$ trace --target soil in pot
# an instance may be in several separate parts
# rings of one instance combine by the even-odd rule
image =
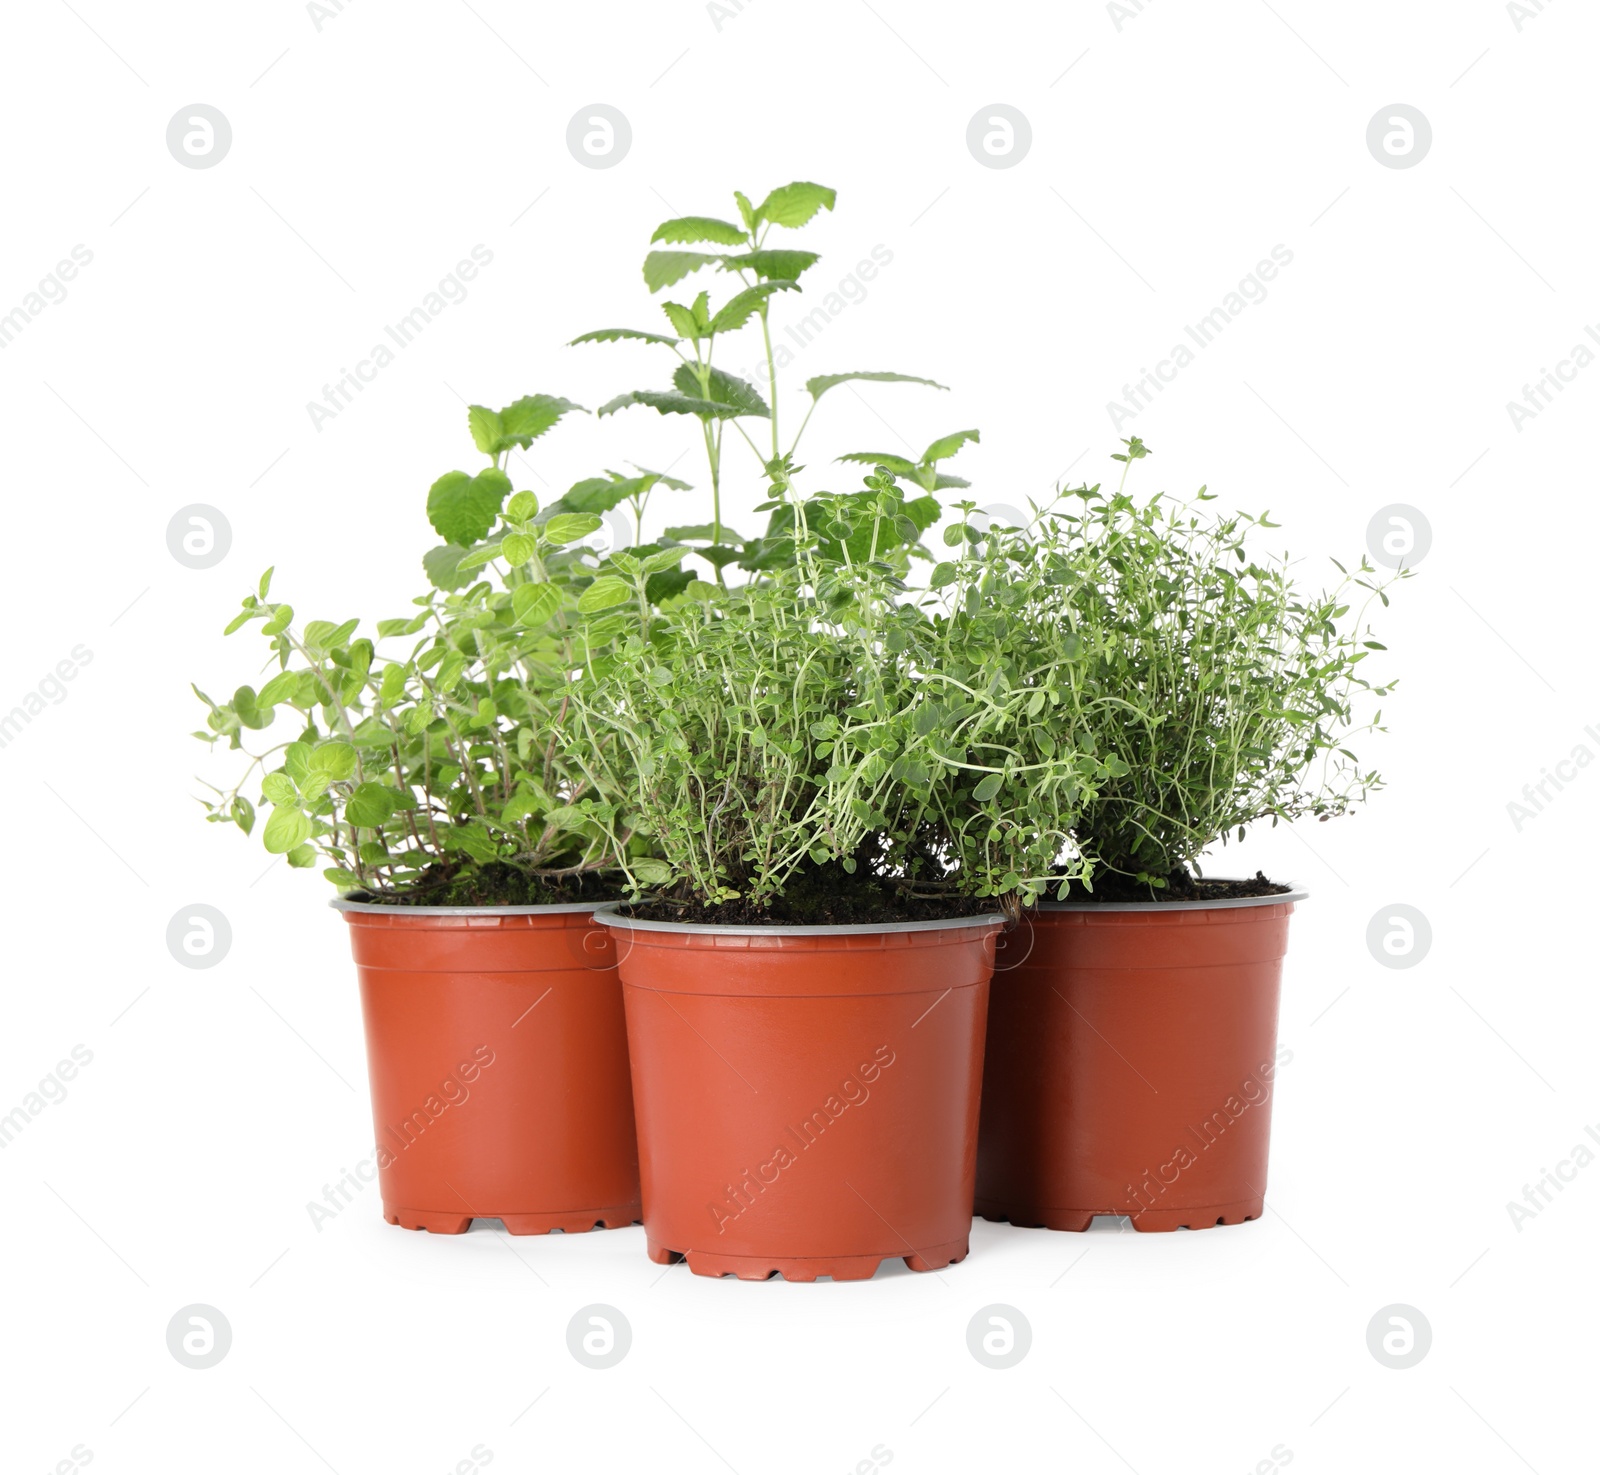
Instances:
[[[1208,1227],[1260,1217],[1266,1187],[1271,1099],[1280,1062],[1276,1041],[1280,976],[1293,904],[1305,894],[1284,888],[1253,896],[1244,882],[1245,896],[1193,896],[1180,902],[1085,902],[1038,905],[1002,942],[991,992],[976,1197],[977,1212],[987,1218],[1065,1230],[1085,1230],[1095,1214],[1126,1215],[1139,1231]]]
[[[694,1274],[799,1280],[868,1278],[885,1259],[901,1258],[914,1270],[940,1269],[964,1258],[968,1250],[987,992],[998,918],[828,929],[667,924],[613,916],[626,1009],[649,1253],[660,1264],[686,1257]]]
[[[446,910],[344,901],[333,903],[346,915],[360,980],[372,1097],[378,1173],[385,1219],[408,1228],[460,1234],[474,1218],[499,1218],[513,1235],[624,1226],[640,1218],[639,1180],[621,993],[612,938],[587,905]]]

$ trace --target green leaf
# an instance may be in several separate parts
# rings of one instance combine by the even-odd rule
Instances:
[[[255,820],[255,811],[250,802],[241,795],[236,795],[232,802],[229,812],[236,825],[247,835],[251,833]]]
[[[517,568],[525,564],[533,557],[537,547],[537,541],[533,536],[519,533],[512,533],[505,538],[501,545],[501,555],[511,567]]]
[[[641,884],[649,886],[660,886],[672,881],[674,873],[670,865],[659,859],[645,857],[631,861],[629,865],[635,877]]]
[[[663,414],[691,414],[707,419],[727,419],[736,418],[748,412],[732,405],[720,404],[712,400],[672,393],[649,391],[633,391],[618,396],[599,408],[598,415],[604,416],[634,404],[650,407]]]
[[[957,564],[947,561],[937,564],[929,577],[929,587],[937,590],[954,582],[958,576]]]
[[[364,828],[379,828],[391,817],[401,797],[396,790],[375,782],[365,782],[356,787],[345,807],[345,818],[350,824]]]
[[[743,290],[727,302],[712,318],[708,330],[714,334],[730,331],[743,325],[765,302],[775,291],[800,290],[796,282],[785,280],[763,281]]]
[[[686,397],[708,399],[715,403],[729,406],[739,414],[770,417],[770,410],[755,386],[743,379],[715,367],[707,371],[708,385],[703,394],[695,367],[682,363],[674,373],[673,384]]]
[[[979,442],[980,432],[975,429],[957,432],[934,441],[923,453],[922,464],[927,465],[945,459],[957,453],[963,444],[969,442]]]
[[[432,526],[448,542],[466,547],[483,539],[492,527],[511,488],[511,482],[504,472],[493,466],[470,477],[462,471],[452,471],[439,478],[430,489],[427,502],[427,515]]]
[[[292,606],[282,604],[275,607],[274,611],[264,626],[262,633],[269,636],[280,634],[289,627],[294,617],[294,612]]]
[[[985,776],[976,786],[973,792],[974,798],[979,802],[987,802],[995,797],[999,792],[1003,783],[1003,775],[996,773],[992,773]]]
[[[472,582],[469,574],[459,569],[460,561],[468,555],[469,549],[454,543],[431,549],[423,556],[422,563],[430,582],[437,588],[448,591],[459,589]],[[379,628],[379,634],[413,633],[417,627],[414,622],[384,621]],[[384,626],[400,626],[390,631]]]
[[[471,405],[468,409],[469,429],[477,449],[492,456],[497,453],[501,438],[504,433],[500,415],[495,411],[479,405]]]
[[[742,219],[747,229],[753,231],[757,221],[757,212],[748,197],[738,190],[733,192]]]
[[[655,293],[708,265],[718,263],[721,256],[696,252],[652,251],[647,254],[643,266],[644,279],[651,292]]]
[[[712,217],[689,216],[669,220],[658,226],[651,238],[651,243],[660,242],[675,244],[709,242],[726,245],[740,245],[748,243],[746,232],[734,224]]]
[[[274,571],[274,567],[269,567],[261,576],[258,587],[258,597],[262,600],[266,600]]]
[[[310,744],[303,742],[293,742],[284,751],[284,759],[283,770],[296,785],[302,784],[310,773],[309,759],[311,751]]]
[[[458,572],[464,575],[473,570],[485,566],[501,555],[504,539],[485,543],[465,553],[459,560],[456,566]]]
[[[552,517],[561,513],[600,513],[609,510],[644,488],[643,479],[597,477],[583,480],[573,486],[550,510]],[[608,413],[603,406],[599,414]]]
[[[659,605],[664,601],[680,594],[692,584],[698,581],[697,572],[674,567],[660,570],[651,574],[646,581],[646,598],[650,603]]]
[[[539,501],[534,493],[525,490],[516,493],[507,504],[504,510],[504,515],[509,522],[524,523],[533,519],[539,511]]]
[[[892,382],[899,383],[915,383],[946,390],[948,387],[930,379],[884,371],[859,371],[846,373],[818,376],[806,381],[806,390],[816,400],[833,387],[849,381]]]
[[[698,342],[705,334],[705,325],[699,320],[691,309],[675,302],[665,301],[661,304],[662,311],[676,331],[684,337]]]
[[[762,249],[740,256],[731,256],[723,259],[723,268],[729,270],[743,269],[752,271],[761,279],[776,279],[795,280],[820,259],[817,253],[807,251],[778,249]]]
[[[587,587],[577,599],[577,609],[585,614],[604,610],[625,602],[633,597],[633,590],[625,580],[613,575],[602,575]]]
[[[282,771],[276,771],[266,775],[262,781],[262,792],[264,799],[274,805],[297,805],[299,798],[298,790],[290,777]]]
[[[494,449],[498,453],[514,446],[526,450],[533,440],[541,436],[551,428],[567,413],[573,411],[586,412],[583,407],[561,397],[542,394],[520,397],[500,412],[503,432]]]
[[[318,854],[315,848],[308,844],[299,844],[288,852],[286,858],[291,866],[297,868],[309,868],[316,865],[318,858]]]
[[[550,583],[519,584],[512,592],[513,611],[516,622],[524,626],[541,626],[554,615],[561,605],[561,592],[555,585]]]
[[[274,808],[268,819],[263,832],[264,847],[270,854],[285,854],[309,838],[311,831],[311,820],[297,807],[285,804]]]
[[[233,618],[224,629],[224,635],[230,635],[258,616],[261,611],[254,609],[246,608]]]
[[[637,330],[625,329],[603,329],[586,333],[570,341],[569,346],[593,342],[611,342],[625,340],[634,340],[671,345],[675,345],[680,339],[674,337]]]
[[[917,467],[905,457],[893,453],[871,452],[858,453],[846,453],[836,459],[841,462],[849,462],[875,466],[882,465],[897,475],[907,477],[915,476]]]
[[[575,542],[592,534],[603,525],[601,517],[592,513],[565,513],[551,517],[543,527],[544,536],[552,543],[560,546]]]
[[[324,773],[332,780],[341,780],[349,778],[355,772],[357,755],[354,747],[344,741],[330,741],[320,745],[310,754],[310,771]]]
[[[300,673],[296,671],[282,671],[270,679],[260,690],[256,698],[258,708],[269,709],[281,702],[291,701],[299,685]]]
[[[833,210],[836,199],[836,190],[808,182],[794,182],[773,190],[756,212],[757,217],[777,225],[793,228],[806,224],[821,209]]]

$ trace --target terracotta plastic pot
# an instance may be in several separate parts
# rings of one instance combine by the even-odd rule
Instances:
[[[1085,1230],[1095,1214],[1127,1215],[1138,1231],[1196,1229],[1260,1217],[1266,1182],[1281,967],[1293,905],[1306,891],[1270,897],[1210,902],[1039,905],[1004,940],[991,993],[976,1195],[976,1211],[986,1218],[1062,1230]]]
[[[650,1258],[662,1264],[686,1257],[693,1273],[747,1279],[865,1279],[887,1258],[901,1258],[914,1270],[939,1269],[966,1257],[969,1241],[987,993],[999,916],[875,927],[723,927],[653,923],[601,915],[617,935],[639,1132],[645,1223]]]
[[[483,908],[403,907],[338,900],[331,904],[346,917],[360,980],[381,1196],[387,1222],[438,1233],[462,1233],[474,1218],[499,1218],[514,1235],[629,1225],[640,1217],[640,1194],[622,999],[611,936],[586,905]]]

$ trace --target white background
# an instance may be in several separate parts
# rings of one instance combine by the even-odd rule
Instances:
[[[1103,6],[754,1],[717,21],[697,2],[531,8],[497,0],[350,4],[318,26],[301,4],[42,2],[5,15],[3,314],[81,243],[94,261],[0,351],[6,429],[4,710],[81,644],[93,658],[0,755],[5,794],[6,1028],[0,1032],[0,1114],[81,1044],[94,1061],[0,1153],[2,1465],[27,1473],[91,1452],[98,1470],[448,1471],[488,1450],[503,1467],[838,1472],[890,1451],[898,1469],[1246,1472],[1290,1454],[1297,1471],[1563,1471],[1592,1465],[1595,1165],[1518,1228],[1506,1207],[1599,1123],[1590,888],[1600,770],[1590,766],[1517,830],[1506,805],[1580,744],[1600,755],[1593,650],[1596,365],[1519,430],[1505,407],[1600,321],[1594,228],[1593,12],[1569,2],[1517,22],[1502,3],[1130,3],[1119,25]],[[385,1226],[373,1187],[318,1233],[305,1204],[371,1148],[359,1014],[345,935],[321,882],[200,821],[195,773],[216,777],[187,682],[223,691],[254,677],[257,649],[219,631],[267,564],[303,617],[396,616],[419,586],[426,486],[471,453],[462,405],[555,391],[590,405],[665,377],[650,349],[560,346],[595,326],[662,326],[637,270],[654,224],[798,178],[837,186],[839,208],[810,231],[813,297],[880,244],[894,260],[801,356],[797,375],[880,367],[939,378],[951,393],[896,386],[834,391],[808,450],[816,467],[845,448],[908,449],[972,424],[984,439],[960,457],[982,500],[1022,501],[1063,474],[1102,476],[1116,437],[1106,406],[1281,242],[1294,263],[1124,431],[1156,448],[1136,483],[1271,509],[1310,580],[1362,553],[1370,517],[1391,502],[1423,510],[1433,546],[1378,629],[1402,683],[1369,754],[1390,786],[1354,819],[1255,836],[1219,863],[1308,881],[1286,970],[1269,1210],[1261,1223],[1200,1233],[1064,1235],[977,1223],[970,1260],[937,1276],[887,1266],[871,1284],[718,1283],[649,1264],[640,1229],[570,1238],[430,1237]],[[683,424],[638,411],[560,426],[517,469],[541,496],[627,460],[663,467],[690,443]],[[316,430],[305,407],[480,242],[494,264],[340,416]],[[200,1373],[168,1355],[167,1321],[195,1301],[220,1308],[234,1330],[229,1356]],[[633,1349],[613,1370],[585,1369],[566,1350],[568,1318],[597,1301],[629,1318]],[[218,967],[184,970],[166,951],[168,919],[196,901],[224,912],[234,940]],[[225,113],[234,142],[215,168],[182,169],[165,147],[168,119],[195,101]],[[581,168],[565,145],[568,120],[597,101],[625,112],[633,146],[614,169]],[[1368,119],[1398,101],[1427,115],[1434,143],[1416,168],[1383,168],[1366,148]],[[965,1344],[972,1314],[999,1301],[1027,1316],[1033,1349],[1008,1371],[980,1367]],[[1415,968],[1384,969],[1366,949],[1368,920],[1393,902],[1421,909],[1434,941]],[[1028,117],[1033,146],[1012,169],[980,168],[965,143],[968,120],[998,101]],[[1434,1334],[1422,1363],[1396,1372],[1367,1351],[1367,1323],[1391,1302],[1419,1308]],[[168,555],[168,519],[196,501],[226,513],[233,549],[207,572]],[[734,512],[759,490],[739,461]]]

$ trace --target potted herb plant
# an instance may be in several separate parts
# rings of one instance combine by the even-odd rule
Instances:
[[[832,189],[801,181],[772,191],[759,205],[737,193],[738,222],[694,216],[664,222],[653,243],[721,250],[652,250],[643,271],[652,293],[706,270],[734,276],[728,299],[714,306],[710,289],[662,307],[672,333],[606,328],[576,341],[643,342],[677,357],[669,389],[628,391],[600,409],[606,415],[636,405],[698,421],[712,494],[708,521],[665,532],[714,570],[657,613],[651,606],[648,560],[616,571],[637,597],[617,601],[636,626],[591,662],[572,694],[577,720],[564,731],[570,758],[602,789],[634,786],[621,811],[653,838],[670,873],[653,895],[604,917],[619,939],[640,1142],[647,1240],[652,1258],[711,1275],[864,1278],[895,1256],[919,1270],[944,1267],[967,1254],[987,979],[1000,917],[991,905],[922,887],[929,859],[897,837],[908,793],[928,779],[933,732],[915,727],[914,629],[923,616],[901,598],[910,561],[940,510],[930,492],[962,482],[938,470],[976,431],[943,438],[916,463],[867,453],[846,457],[880,466],[856,492],[801,494],[796,449],[821,398],[846,381],[932,383],[886,370],[817,375],[805,383],[810,403],[786,447],[780,429],[779,363],[768,316],[819,258],[772,241],[773,229],[797,229],[836,202]],[[730,450],[742,442],[769,487],[766,530],[746,537],[722,513]],[[760,328],[766,392],[712,361],[727,336]]]
[[[499,1218],[513,1234],[631,1224],[639,1215],[638,1176],[620,989],[610,935],[593,923],[594,902],[619,894],[614,802],[567,762],[559,738],[571,676],[595,632],[578,615],[598,571],[582,540],[599,526],[599,517],[571,512],[541,521],[535,496],[512,488],[509,461],[575,406],[540,394],[495,411],[473,406],[468,425],[488,465],[439,477],[428,495],[428,517],[445,542],[423,559],[434,590],[416,599],[412,615],[377,622],[375,640],[359,635],[358,620],[297,623],[291,606],[270,599],[270,569],[227,630],[258,624],[276,673],[209,707],[205,741],[241,750],[249,761],[235,783],[206,802],[210,819],[254,831],[257,800],[269,808],[260,832],[266,849],[300,868],[328,862],[360,974],[383,1213],[391,1224],[461,1233],[474,1217]],[[282,740],[257,748],[257,734],[287,718]],[[633,875],[650,875],[648,856],[634,856]]]
[[[1013,560],[1048,571],[1018,603],[1019,630],[1060,631],[1073,656],[1058,667],[1047,711],[1101,761],[1102,775],[1069,828],[1090,875],[1061,885],[1030,914],[1027,935],[1010,940],[1019,961],[992,990],[976,1198],[980,1214],[1021,1224],[1082,1231],[1096,1214],[1128,1215],[1137,1230],[1198,1228],[1259,1217],[1266,1181],[1280,976],[1293,905],[1307,893],[1263,878],[1215,880],[1200,871],[1204,856],[1257,821],[1340,816],[1381,782],[1350,753],[1349,742],[1380,719],[1363,709],[1392,688],[1368,681],[1364,662],[1379,646],[1365,626],[1367,602],[1387,603],[1386,585],[1365,560],[1328,592],[1304,592],[1290,579],[1287,562],[1253,550],[1251,532],[1274,526],[1265,516],[1213,515],[1205,488],[1190,502],[1160,496],[1140,504],[1124,491],[1128,467],[1149,449],[1130,439],[1117,492],[1081,487],[1045,511],[1033,529],[981,541],[991,567]]]

